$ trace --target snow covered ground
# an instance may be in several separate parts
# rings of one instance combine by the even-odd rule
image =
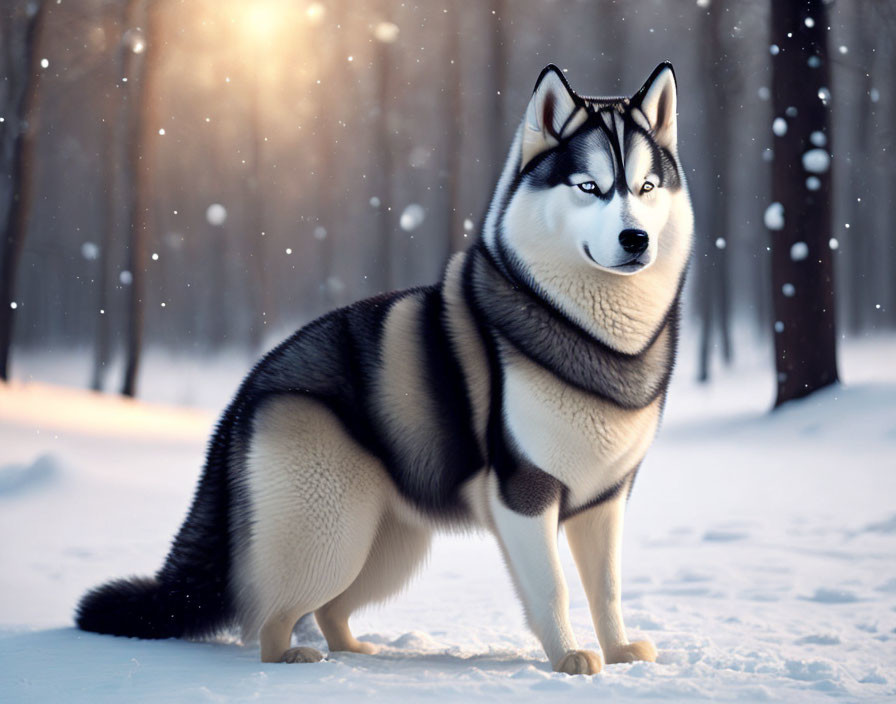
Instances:
[[[0,701],[111,701],[360,700],[369,698],[450,701],[479,697],[497,700],[538,700],[550,695],[572,700],[864,701],[896,698],[896,364],[896,339],[844,345],[841,363],[846,384],[769,415],[773,381],[765,360],[743,365],[706,388],[695,387],[684,373],[674,382],[664,426],[641,472],[629,508],[624,551],[624,610],[631,635],[651,637],[661,651],[658,664],[611,665],[594,678],[552,674],[539,645],[527,630],[494,542],[486,536],[447,536],[436,542],[428,566],[403,596],[352,619],[355,633],[387,646],[380,656],[338,654],[316,665],[262,665],[256,647],[225,639],[212,643],[131,640],[82,633],[72,628],[72,608],[85,589],[112,576],[155,571],[188,506],[215,413],[120,400],[33,382],[0,389]],[[597,648],[585,599],[564,543],[563,558],[570,586],[573,625],[582,646]],[[227,397],[239,379],[214,377],[212,393],[194,398]],[[189,384],[202,386],[200,369],[192,367]],[[317,632],[309,632],[310,643],[324,647]]]

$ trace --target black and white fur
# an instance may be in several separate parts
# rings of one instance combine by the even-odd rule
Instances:
[[[563,524],[586,591],[605,661],[655,660],[650,642],[629,643],[622,620],[619,565],[624,503],[658,425],[675,356],[679,299],[691,244],[692,215],[677,148],[675,79],[670,65],[661,64],[634,98],[592,99],[575,95],[555,66],[544,69],[514,141],[478,242],[450,261],[439,285],[381,295],[329,313],[298,331],[261,360],[244,381],[215,430],[194,504],[157,576],[114,581],[89,592],[78,606],[77,623],[84,630],[149,638],[202,637],[236,624],[246,640],[260,637],[262,661],[314,661],[324,656],[309,647],[289,647],[293,627],[301,616],[313,611],[331,650],[375,651],[350,633],[349,614],[398,592],[422,562],[436,528],[474,525],[495,532],[531,625],[556,671],[591,674],[602,667],[599,654],[579,649],[569,623],[567,590],[557,553],[558,528]]]

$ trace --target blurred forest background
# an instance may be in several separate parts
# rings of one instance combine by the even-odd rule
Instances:
[[[202,357],[234,350],[248,359],[324,311],[380,291],[435,282],[448,256],[475,238],[498,173],[539,71],[550,61],[565,69],[573,87],[586,95],[633,95],[660,60],[672,60],[679,82],[679,140],[696,212],[697,242],[686,295],[686,330],[700,338],[698,374],[706,379],[717,362],[737,354],[730,332],[734,327],[770,351],[774,328],[771,243],[776,228],[771,183],[778,118],[773,109],[771,3],[746,0],[505,0],[459,1],[339,0],[3,0],[0,19],[0,224],[24,217],[22,241],[4,244],[2,312],[13,328],[11,373],[32,354],[51,350],[87,352],[82,383],[111,391],[138,390],[135,351],[156,346]],[[831,255],[834,261],[838,336],[896,329],[896,238],[894,234],[896,123],[896,4],[890,0],[825,1],[828,85],[818,96],[831,116],[825,146],[831,157]]]

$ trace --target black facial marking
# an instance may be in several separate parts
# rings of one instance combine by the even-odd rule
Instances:
[[[588,173],[590,151],[594,149],[593,132],[600,131],[607,141],[615,169],[615,180],[613,188],[598,195],[605,200],[611,199],[614,192],[624,195],[628,193],[628,185],[625,172],[625,157],[629,152],[636,135],[641,135],[651,154],[652,171],[658,175],[660,182],[656,185],[677,191],[681,184],[677,161],[670,151],[657,143],[650,131],[644,129],[632,116],[632,107],[626,102],[610,103],[603,104],[596,110],[591,108],[585,121],[573,134],[560,141],[559,145],[538,155],[518,175],[507,194],[506,203],[510,201],[513,194],[523,182],[532,187],[548,189],[561,185],[572,186],[570,178],[575,173]],[[621,141],[615,116],[621,117],[623,133]]]

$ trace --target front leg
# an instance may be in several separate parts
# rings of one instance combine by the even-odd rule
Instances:
[[[564,523],[568,541],[588,599],[593,622],[607,664],[640,660],[655,662],[657,655],[656,647],[648,641],[628,642],[622,616],[621,597],[620,562],[626,491],[620,491],[616,496],[576,515]]]
[[[559,502],[554,503],[538,515],[530,516],[513,511],[504,504],[499,494],[496,479],[493,475],[489,493],[489,505],[497,536],[518,592],[522,600],[528,624],[540,641],[555,671],[571,674],[595,674],[601,670],[601,658],[596,652],[579,649],[569,620],[568,588],[560,564],[557,545]]]

